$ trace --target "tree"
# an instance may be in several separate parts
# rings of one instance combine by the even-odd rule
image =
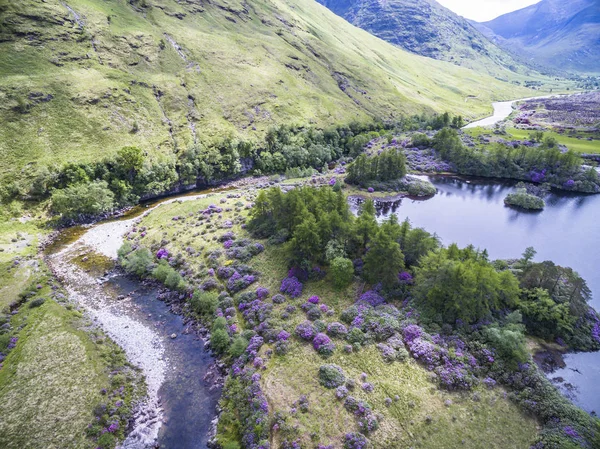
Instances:
[[[400,245],[396,242],[383,230],[379,230],[370,245],[364,258],[363,277],[371,284],[381,283],[386,288],[392,288],[398,281],[398,273],[404,269],[404,256],[400,249]]]
[[[61,215],[66,219],[75,219],[84,216],[96,216],[111,211],[114,206],[114,193],[108,189],[108,184],[104,181],[95,181],[88,184],[78,184],[62,189],[55,190],[52,195],[52,209],[54,213]]]
[[[421,259],[419,267],[416,272],[414,295],[417,300],[431,316],[440,315],[443,321],[452,324],[459,320],[469,323],[475,322],[487,316],[494,310],[515,305],[520,292],[517,279],[508,271],[498,273],[491,264],[482,258],[479,253],[467,247],[461,251],[454,245],[447,249],[443,249],[430,253]]]
[[[352,261],[346,258],[336,257],[331,263],[330,271],[334,286],[338,289],[341,289],[349,285],[352,281],[354,274],[354,267]]]
[[[230,339],[228,334],[226,330],[219,328],[212,332],[210,342],[211,342],[211,346],[217,353],[222,354],[226,352],[229,346]]]
[[[292,247],[300,260],[313,260],[320,256],[321,251],[321,239],[319,235],[319,229],[315,217],[307,211],[302,218],[302,222],[296,227],[292,241]]]

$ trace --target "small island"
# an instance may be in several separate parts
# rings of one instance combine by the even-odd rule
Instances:
[[[517,191],[506,196],[504,203],[509,206],[522,208],[529,210],[543,210],[545,207],[545,201],[541,198],[535,195],[528,193],[525,188],[518,188]]]

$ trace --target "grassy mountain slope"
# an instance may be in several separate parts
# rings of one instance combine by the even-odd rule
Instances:
[[[0,134],[1,176],[12,175],[29,163],[60,163],[68,160],[91,161],[131,143],[158,157],[173,157],[174,150],[230,133],[259,141],[267,128],[279,122],[322,125],[373,118],[393,119],[403,114],[450,110],[472,118],[490,111],[489,101],[531,95],[530,90],[449,64],[409,54],[354,27],[311,0],[262,0],[249,4],[238,1],[199,2],[195,0],[70,0],[68,4],[57,0],[0,1]],[[526,77],[514,75],[514,82],[524,82]]]
[[[522,53],[536,63],[564,70],[571,70],[583,72],[600,72],[600,4],[593,0],[578,0],[566,2],[558,0],[544,0],[537,4],[508,14],[482,24],[480,28],[500,45],[507,49]]]
[[[317,0],[321,3],[353,24],[391,43],[414,53],[450,62],[496,76],[506,76],[507,70],[526,74],[531,70],[516,61],[511,56],[491,42],[466,20],[444,7],[434,0]]]

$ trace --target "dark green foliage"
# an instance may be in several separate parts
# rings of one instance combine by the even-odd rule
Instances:
[[[495,349],[497,354],[510,366],[514,368],[519,363],[526,362],[529,357],[525,344],[526,342],[522,326],[517,324],[512,324],[504,327],[494,326],[486,328],[483,333],[485,339],[489,345]]]
[[[398,283],[398,274],[404,267],[404,258],[399,245],[386,230],[383,226],[376,235],[370,245],[367,253],[364,258],[363,278],[372,284],[380,283],[386,288],[390,288]]]
[[[219,354],[223,354],[227,351],[230,342],[230,338],[226,330],[219,328],[212,332],[210,341],[212,349]]]
[[[534,253],[533,249],[528,250],[519,264],[520,270],[519,275],[520,285],[524,289],[519,305],[519,309],[522,313],[527,330],[532,334],[550,340],[561,338],[572,347],[579,350],[592,350],[598,348],[598,343],[591,337],[594,324],[593,318],[589,313],[588,303],[591,298],[591,292],[585,281],[575,272],[571,269],[558,266],[550,261],[535,264],[530,261]]]
[[[518,189],[517,191],[506,196],[505,201],[504,199],[505,204],[531,210],[541,210],[545,208],[545,203],[543,199],[538,197],[534,195],[529,194],[525,189]]]
[[[331,277],[335,288],[340,289],[344,288],[352,282],[354,274],[354,267],[352,261],[346,258],[338,257],[331,261],[330,270]]]
[[[492,311],[513,306],[517,303],[519,292],[518,282],[512,273],[506,271],[502,272],[497,272],[484,254],[476,251],[471,246],[461,250],[454,244],[447,249],[443,249],[433,252],[422,258],[416,271],[416,278],[415,297],[424,308],[432,315],[440,315],[444,322],[453,323],[457,320],[472,323],[489,315]]]
[[[29,308],[34,308],[39,307],[44,304],[45,300],[45,298],[36,298],[29,303]]]
[[[570,314],[568,302],[556,303],[547,291],[539,288],[531,290],[525,291],[519,305],[519,309],[522,313],[527,328],[530,333],[551,341],[559,337],[563,338],[573,333],[573,327],[576,321],[576,317]]]
[[[452,163],[460,174],[523,180],[538,183],[548,183],[553,186],[561,188],[570,180],[573,184],[571,190],[586,192],[598,192],[600,188],[600,180],[596,171],[582,171],[582,160],[572,151],[562,152],[553,140],[544,139],[542,145],[533,147],[505,145],[499,143],[494,145],[488,145],[484,149],[468,148],[463,145],[456,129],[444,128],[436,134],[432,140],[432,146],[443,159]]]
[[[367,186],[374,181],[379,182],[383,182],[395,180],[402,178],[406,175],[406,158],[404,153],[394,148],[392,148],[372,157],[362,154],[349,166],[346,181],[349,183]]]
[[[207,292],[199,290],[196,290],[190,300],[191,305],[194,311],[200,315],[208,317],[214,314],[218,306],[218,294],[215,292]]]
[[[337,365],[331,364],[326,364],[319,367],[319,380],[321,384],[326,388],[333,389],[345,384],[346,378],[343,372],[342,368]]]
[[[176,270],[172,270],[167,276],[164,282],[165,286],[170,289],[173,290],[180,289],[185,286],[185,282],[183,280],[181,276]]]
[[[96,216],[111,211],[114,206],[114,195],[105,181],[97,181],[87,184],[78,184],[62,189],[55,190],[52,195],[52,208],[53,212],[68,220],[76,219],[82,216]]]
[[[244,337],[238,336],[233,341],[229,349],[229,356],[234,359],[242,355],[245,351],[248,345],[248,341]]]

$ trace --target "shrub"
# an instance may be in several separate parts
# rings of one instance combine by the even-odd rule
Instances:
[[[297,298],[302,294],[303,284],[295,277],[286,277],[281,284],[280,290],[281,292],[289,295],[293,298]]]
[[[342,368],[337,365],[333,364],[328,364],[324,365],[321,365],[319,369],[319,381],[325,388],[332,389],[340,387],[345,384],[346,378],[342,369]]]
[[[307,341],[311,341],[315,335],[315,330],[312,323],[309,321],[305,321],[297,326],[295,330],[295,334],[300,338]]]
[[[125,257],[122,263],[125,269],[128,273],[136,275],[142,277],[148,274],[152,268],[154,262],[153,257],[149,250],[146,248],[138,248]]]
[[[44,304],[45,300],[45,298],[36,298],[29,303],[29,308],[34,308],[39,307]]]
[[[226,330],[222,329],[216,329],[211,335],[211,346],[217,353],[221,354],[225,353],[229,346],[229,336]]]
[[[332,337],[344,337],[347,335],[348,331],[346,327],[346,326],[341,323],[337,322],[331,322],[327,327],[327,334],[331,336]]]
[[[168,265],[167,261],[161,261],[152,272],[152,277],[164,284],[169,274],[175,270]]]
[[[57,214],[61,215],[67,219],[76,219],[83,216],[87,217],[99,215],[112,210],[114,206],[114,195],[105,181],[95,181],[91,183],[83,183],[70,186],[64,189],[58,189],[53,192],[52,197],[52,211]]]
[[[343,445],[344,449],[364,449],[368,448],[368,441],[366,437],[361,433],[347,433],[344,437],[344,441]]]
[[[218,307],[218,294],[214,292],[205,291],[201,291],[197,290],[194,293],[190,301],[192,307],[195,312],[201,315],[206,316],[213,315]]]
[[[229,349],[229,354],[232,358],[236,358],[240,356],[245,352],[248,345],[248,340],[241,336],[237,336],[233,341]]]
[[[336,257],[331,263],[330,271],[333,282],[334,288],[341,289],[346,287],[352,282],[354,275],[354,265],[350,259],[340,257]]]
[[[167,276],[164,283],[166,287],[172,290],[183,288],[181,287],[186,285],[185,284],[182,277],[181,276],[177,271],[173,270],[167,275]]]

